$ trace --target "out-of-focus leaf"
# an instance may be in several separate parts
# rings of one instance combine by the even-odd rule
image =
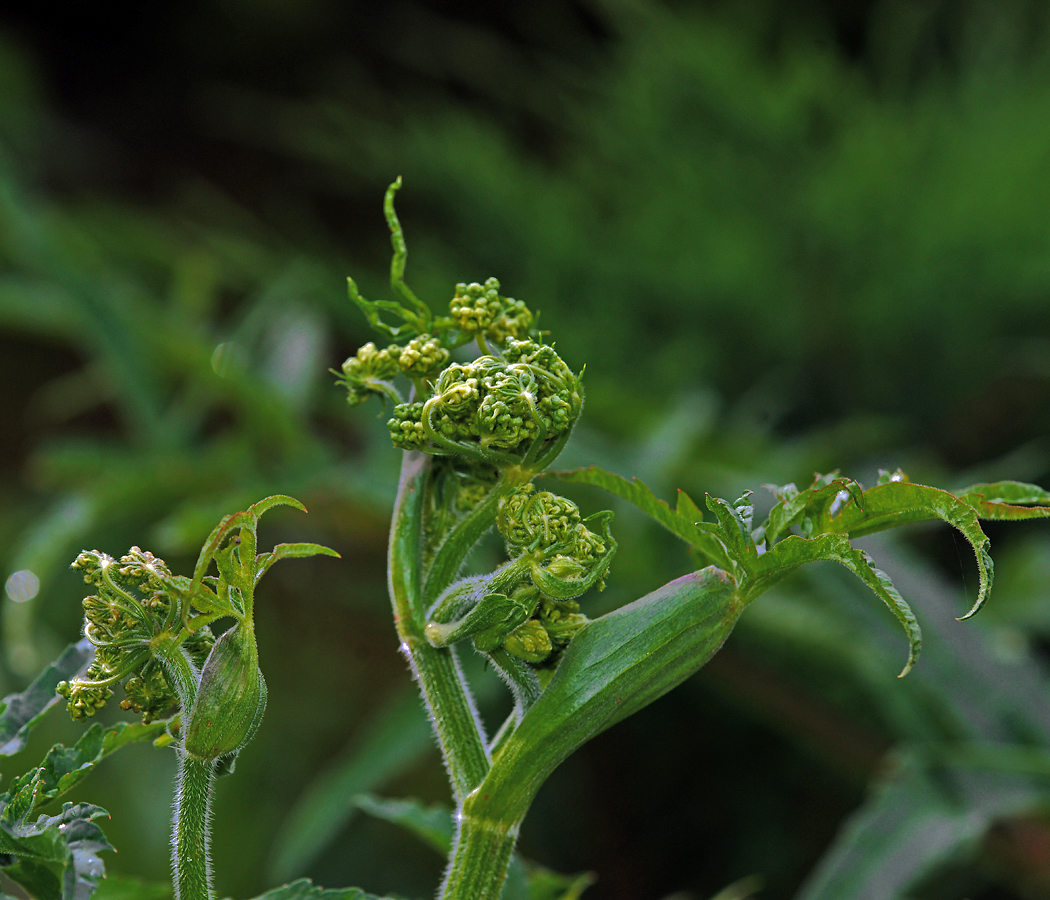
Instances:
[[[316,886],[308,879],[304,878],[269,891],[253,900],[387,900],[357,888],[333,889],[324,889]]]
[[[750,875],[727,886],[714,895],[710,900],[746,900],[759,892],[764,885],[764,879],[758,875]]]
[[[434,850],[446,856],[450,853],[455,827],[451,809],[440,805],[424,806],[420,801],[383,798],[365,794],[353,798],[357,807],[368,814],[400,826],[414,834]],[[511,860],[501,900],[577,900],[585,888],[595,882],[594,873],[578,873],[574,875],[564,875],[523,859],[516,852]]]
[[[677,507],[674,511],[666,502],[656,497],[648,487],[636,478],[630,481],[623,477],[606,471],[597,465],[578,469],[545,473],[551,477],[556,477],[563,481],[587,484],[599,487],[635,505],[707,558],[714,564],[730,571],[733,565],[720,538],[721,531],[715,524],[703,522],[703,515],[698,506],[683,492],[679,490]]]
[[[371,794],[360,794],[353,798],[354,804],[362,811],[372,816],[395,824],[413,833],[425,843],[446,857],[450,851],[455,828],[451,809],[442,805],[424,806],[419,800],[382,798]]]
[[[137,879],[121,876],[109,875],[101,880],[93,896],[93,900],[170,900],[173,894],[173,889],[171,883],[148,883]]]
[[[527,900],[578,900],[586,889],[598,880],[594,873],[586,872],[567,875],[556,872],[516,856],[512,863],[512,868],[516,865],[521,867],[527,887]],[[510,900],[505,896],[502,900]]]
[[[995,819],[1027,810],[1044,799],[1050,786],[1046,771],[1034,781],[1030,770],[1005,779],[1001,771],[990,773],[975,765],[945,764],[934,756],[912,753],[899,758],[891,775],[876,787],[872,797],[846,823],[831,850],[797,894],[797,900],[894,900],[907,895],[908,889],[967,846],[973,846]]]
[[[431,727],[415,694],[405,696],[389,706],[363,730],[364,739],[312,783],[291,813],[276,841],[271,866],[271,875],[277,879],[285,878],[304,868],[321,852],[358,809],[352,800],[356,795],[377,789],[417,760],[433,746]]]
[[[61,700],[55,689],[59,682],[70,679],[85,669],[94,657],[94,647],[85,639],[67,648],[55,662],[48,666],[23,692],[9,695],[2,702],[3,706],[0,715],[0,755],[12,755],[24,747],[30,730],[44,714]]]
[[[93,819],[109,815],[104,809],[86,804],[66,804],[57,816],[41,816],[34,822],[24,821],[24,812],[5,800],[0,800],[0,855],[0,860],[9,860],[3,870],[4,874],[25,888],[35,900],[89,900],[104,872],[104,865],[97,853],[112,849]]]
[[[158,738],[165,733],[166,721],[157,721],[149,724],[121,722],[108,727],[96,722],[70,748],[58,743],[49,750],[41,765],[14,779],[8,787],[8,793],[15,798],[22,796],[30,801],[29,812],[44,804],[65,794],[86,778],[102,759],[124,746]]]

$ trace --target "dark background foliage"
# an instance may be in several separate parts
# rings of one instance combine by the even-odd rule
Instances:
[[[881,466],[947,487],[1005,477],[1050,484],[1050,21],[1036,0],[688,3],[622,0],[491,5],[200,0],[180,4],[88,3],[5,11],[0,20],[0,457],[0,553],[7,573],[32,571],[42,584],[31,602],[4,599],[4,682],[12,691],[77,633],[81,587],[65,565],[83,545],[117,553],[138,542],[184,568],[219,515],[274,491],[300,496],[311,514],[273,513],[262,538],[324,541],[344,558],[288,562],[269,577],[258,606],[261,652],[272,698],[264,728],[218,796],[216,852],[221,892],[243,897],[291,874],[421,897],[431,892],[441,861],[339,801],[352,788],[446,800],[435,752],[395,714],[408,686],[385,607],[384,534],[398,464],[375,409],[346,410],[326,373],[370,337],[342,291],[350,273],[370,298],[384,296],[389,247],[380,207],[384,186],[402,174],[399,208],[410,246],[409,283],[437,309],[457,283],[498,275],[506,291],[538,310],[564,358],[586,369],[587,411],[565,463],[600,462],[669,496],[675,487],[727,496],[838,467],[870,484]],[[819,568],[753,609],[717,660],[682,689],[593,742],[555,774],[525,826],[523,852],[556,868],[600,873],[586,897],[655,900],[682,890],[701,898],[757,872],[766,898],[791,898],[901,751],[965,733],[942,711],[985,682],[937,678],[936,659],[899,684],[904,641],[864,596]],[[1050,890],[1050,845],[1039,792],[1008,814],[988,813],[974,836],[928,864],[914,896],[1037,897]],[[1039,668],[1050,624],[1050,560],[1044,527],[992,529],[1000,576],[984,622],[963,624],[993,659]],[[170,755],[134,747],[109,762],[83,792],[113,812],[114,870],[158,880],[165,870]],[[617,507],[620,548],[609,591],[587,602],[594,615],[649,590],[689,565],[672,541]],[[965,550],[941,529],[917,529],[883,551],[933,593],[975,589]],[[476,673],[487,716],[497,718],[502,700],[482,671]],[[963,652],[948,628],[929,639],[949,661]],[[77,730],[56,720],[25,756]],[[337,782],[335,812],[303,800]],[[306,821],[322,836],[295,849]],[[390,735],[370,751],[367,734]]]

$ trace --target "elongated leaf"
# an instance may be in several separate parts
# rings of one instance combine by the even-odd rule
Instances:
[[[382,798],[371,795],[360,795],[354,799],[357,806],[366,813],[397,825],[412,833],[440,854],[446,856],[450,853],[455,827],[451,809],[441,805],[426,807],[419,801]],[[564,875],[524,859],[515,853],[511,861],[502,900],[514,900],[519,897],[523,900],[577,900],[586,887],[594,883],[596,877],[590,872]]]
[[[887,575],[876,567],[867,553],[852,546],[844,534],[825,534],[808,540],[795,535],[786,538],[757,559],[753,577],[747,583],[748,600],[753,599],[783,577],[808,562],[833,561],[845,566],[862,580],[890,609],[904,628],[909,641],[909,655],[900,677],[908,673],[917,659],[922,645],[921,630],[911,608],[895,588]]]
[[[902,481],[879,484],[864,492],[864,509],[849,502],[837,516],[820,522],[820,531],[847,533],[852,538],[870,534],[907,523],[940,519],[951,525],[967,539],[973,548],[979,572],[978,595],[972,607],[961,619],[966,619],[976,614],[985,602],[991,588],[993,573],[993,564],[988,549],[990,542],[980,527],[977,511],[971,506],[946,491]]]
[[[30,797],[29,814],[38,807],[65,794],[86,778],[102,759],[124,746],[155,739],[165,733],[166,722],[159,721],[148,724],[121,722],[108,727],[95,722],[70,748],[58,743],[49,750],[40,766],[13,780],[7,789],[17,804]]]
[[[11,816],[12,805],[0,800],[0,854],[6,854],[13,861],[3,869],[4,874],[25,888],[37,900],[89,900],[104,872],[104,865],[97,853],[112,849],[94,819],[109,814],[101,808],[85,804],[66,804],[57,816],[41,816],[34,822],[26,822],[21,817]]]
[[[1015,520],[1050,517],[1050,493],[1036,485],[1012,481],[1003,481],[989,484],[977,484],[951,492],[957,497],[976,509],[980,518],[996,520]]]
[[[356,888],[334,889],[325,889],[315,886],[311,880],[304,878],[283,886],[268,891],[253,900],[388,900]]]
[[[339,552],[325,546],[313,543],[283,543],[275,545],[272,551],[257,555],[255,582],[257,583],[273,564],[281,559],[292,558],[305,558],[317,555],[323,555],[340,558]]]
[[[527,887],[527,900],[579,900],[585,890],[598,880],[593,872],[585,872],[567,875],[556,872],[539,865],[515,856],[511,864],[511,875],[516,866],[521,866]]]
[[[302,512],[307,512],[306,508],[299,500],[287,495],[272,495],[254,503],[250,506],[246,512],[250,515],[258,519],[266,512],[276,506],[281,505],[290,506]]]
[[[55,691],[59,682],[68,680],[85,670],[94,656],[94,647],[85,639],[66,648],[57,660],[46,668],[23,692],[9,695],[3,699],[0,717],[0,755],[8,756],[18,752],[24,747],[30,731],[43,715],[62,699]]]
[[[498,815],[502,821],[514,821],[524,813],[538,788],[563,760],[586,741],[660,697],[699,669],[721,646],[735,624],[745,604],[732,578],[721,569],[710,567],[670,582],[657,590],[586,625],[570,643],[550,683],[500,749],[483,784],[466,799],[463,811],[479,816]],[[500,809],[488,809],[489,798],[498,798]]]
[[[439,853],[446,856],[450,852],[455,828],[451,809],[440,804],[427,807],[417,800],[384,798],[369,794],[360,794],[353,798],[354,804],[364,812],[372,816],[397,825],[411,832]]]
[[[271,865],[271,875],[276,879],[284,879],[304,869],[326,846],[355,813],[354,796],[382,787],[387,781],[412,764],[433,747],[432,729],[414,692],[393,703],[363,730],[366,737],[326,771],[322,772],[293,809],[276,842]]]
[[[711,563],[728,570],[733,569],[733,564],[721,540],[721,529],[712,523],[704,522],[700,508],[683,492],[679,490],[677,506],[674,511],[665,501],[658,498],[646,485],[636,478],[630,481],[620,476],[595,466],[572,470],[551,472],[546,474],[564,481],[593,485],[603,489],[633,504],[706,557]]]
[[[159,883],[147,883],[138,879],[120,876],[107,875],[99,884],[91,900],[171,900],[173,893],[171,882]]]
[[[796,900],[892,900],[909,895],[909,889],[967,847],[972,847],[996,819],[1030,809],[1046,797],[1050,782],[1023,776],[1012,778],[963,765],[944,765],[917,754],[907,754],[897,760],[896,768],[867,801],[846,823],[831,849],[797,895]]]

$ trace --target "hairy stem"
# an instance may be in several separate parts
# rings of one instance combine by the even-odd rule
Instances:
[[[174,807],[172,853],[174,876],[175,900],[214,900],[210,858],[210,805],[215,773],[215,762],[180,751]]]
[[[418,683],[439,741],[456,800],[460,803],[483,779],[491,766],[483,730],[465,679],[452,648],[433,648],[425,638],[425,607],[422,601],[420,564],[423,486],[429,470],[429,460],[421,454],[406,451],[403,462],[401,482],[395,506],[388,555],[389,589],[401,647]]]
[[[440,896],[441,900],[499,900],[521,822],[510,824],[472,816],[465,810],[470,806],[467,802],[461,815],[454,851]]]

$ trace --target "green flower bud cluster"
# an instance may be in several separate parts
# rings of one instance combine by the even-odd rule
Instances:
[[[497,528],[505,540],[508,555],[513,558],[528,554],[541,558],[543,562],[532,565],[532,575],[535,585],[562,599],[572,599],[591,587],[603,591],[608,568],[616,545],[608,531],[609,512],[598,513],[586,520],[603,528],[602,536],[592,531],[581,517],[577,506],[572,501],[548,491],[536,492],[533,484],[522,484],[500,502],[497,517]]]
[[[349,405],[357,405],[366,401],[372,394],[377,393],[392,398],[396,404],[401,399],[392,381],[400,374],[417,381],[428,381],[437,375],[449,361],[449,353],[438,338],[424,334],[411,339],[404,347],[394,343],[381,350],[372,342],[363,345],[355,355],[344,361],[338,381],[347,388]]]
[[[555,600],[540,593],[535,587],[524,586],[518,590],[518,598],[531,591],[536,595],[534,615],[509,633],[504,640],[503,647],[510,654],[535,665],[544,664],[549,667],[556,661],[562,651],[589,619],[579,612],[579,603],[573,600]]]
[[[574,502],[547,491],[537,492],[531,482],[519,485],[499,501],[495,524],[505,540],[510,560],[490,575],[464,579],[453,586],[436,602],[426,636],[438,647],[472,636],[476,649],[489,653],[501,647],[508,653],[534,665],[551,665],[587,620],[575,599],[593,586],[601,590],[616,546],[609,532],[610,512],[599,513],[584,521]],[[592,532],[587,523],[598,525],[601,533]]]
[[[497,466],[524,464],[542,468],[560,451],[582,409],[583,397],[581,381],[550,347],[530,341],[510,340],[502,356],[483,356],[468,364],[454,363],[442,371],[429,398],[422,402],[397,405],[389,426],[395,446],[442,455],[461,455],[472,461]]]
[[[147,723],[178,704],[180,699],[152,654],[154,638],[172,628],[182,615],[182,598],[190,580],[173,576],[164,561],[136,546],[119,560],[98,551],[82,552],[72,564],[98,592],[82,600],[85,613],[84,634],[96,648],[96,656],[83,676],[59,684],[56,691],[67,699],[67,709],[74,720],[83,720],[97,713],[113,695],[111,687],[126,679],[124,686],[126,698],[120,705],[141,714]],[[202,628],[183,644],[198,665],[206,656],[214,639],[208,628]]]
[[[510,339],[526,339],[534,321],[533,315],[523,302],[499,295],[500,282],[491,276],[483,283],[457,284],[455,295],[450,304],[451,318],[461,331],[482,342],[488,340],[501,347]]]

